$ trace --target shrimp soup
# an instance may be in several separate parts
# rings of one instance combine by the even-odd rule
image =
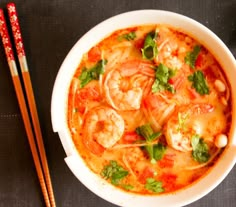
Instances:
[[[166,25],[144,25],[116,31],[93,47],[84,55],[75,73],[71,82],[68,99],[68,124],[73,140],[80,155],[91,170],[115,186],[125,191],[141,194],[160,194],[174,192],[191,184],[206,174],[218,160],[229,141],[228,136],[231,120],[231,111],[230,88],[220,65],[211,53],[202,44],[186,34]]]

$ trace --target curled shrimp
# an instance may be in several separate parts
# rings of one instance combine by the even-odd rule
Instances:
[[[184,41],[180,41],[179,38],[180,38],[178,34],[172,34],[175,32],[171,30],[172,29],[161,27],[159,29],[157,41],[158,46],[158,50],[159,52],[157,56],[154,60],[155,63],[158,64],[162,63],[171,68],[174,68],[178,70],[182,67],[183,63],[182,53],[181,50],[183,50],[185,51],[186,49],[185,45],[182,45],[182,42]],[[179,49],[180,47],[181,49],[180,51]],[[175,37],[177,36],[178,38]]]
[[[185,106],[181,106],[176,110],[175,111],[168,120],[165,127],[165,134],[168,145],[177,150],[185,152],[187,151],[191,151],[192,150],[191,143],[191,138],[192,136],[197,134],[201,136],[207,137],[207,131],[209,131],[209,126],[207,126],[210,122],[214,122],[215,117],[213,112],[215,108],[211,105],[207,104],[193,104],[191,105]],[[204,119],[205,121],[207,123],[204,123]],[[208,116],[205,115],[207,114]]]
[[[97,155],[101,155],[106,148],[109,148],[113,146],[122,136],[124,132],[124,121],[120,115],[114,110],[108,107],[96,107],[92,109],[85,115],[84,129],[82,138],[85,145],[92,153]]]
[[[154,80],[154,71],[151,64],[143,61],[135,60],[130,60],[130,61],[123,63],[118,67],[112,70],[108,71],[104,78],[104,91],[106,99],[109,105],[111,105],[114,109],[122,111],[129,110],[136,110],[140,108],[141,101],[143,96],[148,93],[152,84]]]

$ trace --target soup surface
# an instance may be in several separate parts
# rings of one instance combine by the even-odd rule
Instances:
[[[203,176],[215,164],[228,141],[228,133],[231,121],[230,88],[220,65],[209,51],[197,41],[188,35],[166,25],[143,25],[116,31],[90,49],[83,57],[75,73],[71,82],[68,99],[68,125],[74,142],[79,153],[91,170],[115,186],[124,190],[141,194],[156,194],[173,192],[189,185]]]

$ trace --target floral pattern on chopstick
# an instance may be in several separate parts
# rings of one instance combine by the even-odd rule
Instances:
[[[9,3],[7,6],[8,13],[10,18],[10,21],[12,28],[14,38],[18,56],[20,58],[26,55],[25,54],[25,53],[23,45],[22,38],[20,30],[19,21],[18,23],[18,18],[16,10],[14,3]]]
[[[2,40],[5,50],[8,62],[14,60],[13,52],[12,50],[12,46],[10,41],[8,32],[5,19],[4,16],[3,10],[1,8],[0,10],[0,34],[2,38]]]

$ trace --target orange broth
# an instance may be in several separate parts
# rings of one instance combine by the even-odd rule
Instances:
[[[112,184],[123,190],[141,194],[156,194],[169,193],[185,187],[204,176],[219,158],[228,141],[228,135],[231,119],[230,88],[220,65],[211,53],[197,41],[188,35],[166,25],[144,25],[116,31],[90,49],[83,57],[71,81],[68,99],[68,125],[74,142],[80,155],[91,170]]]

